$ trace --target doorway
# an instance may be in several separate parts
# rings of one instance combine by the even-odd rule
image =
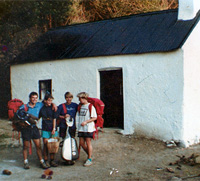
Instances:
[[[112,127],[124,129],[124,122],[123,117],[124,119],[123,110],[123,84],[122,69],[120,68],[121,69],[113,70],[100,71],[100,96],[101,100],[105,103],[104,116],[104,127]]]

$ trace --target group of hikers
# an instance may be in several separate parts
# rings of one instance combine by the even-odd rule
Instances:
[[[35,143],[36,152],[40,162],[40,166],[44,169],[51,167],[57,167],[58,164],[55,160],[55,153],[48,154],[47,141],[52,137],[60,137],[64,139],[66,135],[67,125],[65,119],[69,117],[75,121],[72,127],[69,127],[69,133],[71,137],[75,137],[78,131],[79,142],[79,146],[87,153],[88,157],[83,166],[88,166],[92,165],[92,158],[91,160],[92,152],[92,147],[91,140],[93,137],[93,132],[96,130],[94,121],[97,119],[97,114],[94,106],[88,103],[88,93],[84,92],[79,93],[77,96],[80,102],[80,106],[72,101],[73,97],[73,94],[67,91],[64,95],[66,102],[61,104],[57,107],[53,102],[54,97],[50,94],[46,94],[42,102],[38,102],[38,92],[31,92],[29,95],[29,102],[21,106],[18,111],[24,110],[35,118],[30,125],[22,129],[21,132],[23,143],[23,151],[24,165],[24,169],[28,169],[30,168],[28,160],[28,149],[30,145],[31,140]],[[37,126],[37,121],[41,118],[42,120],[42,128],[41,135],[39,130]],[[42,151],[41,144],[41,136],[43,141],[43,149]],[[59,119],[59,124],[57,122]],[[58,132],[58,127],[59,126],[59,130]]]

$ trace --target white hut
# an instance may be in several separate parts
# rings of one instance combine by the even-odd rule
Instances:
[[[200,6],[198,0],[195,1],[183,0],[179,2],[179,10],[169,10],[142,14],[95,22],[62,27],[48,32],[43,36],[16,59],[16,63],[11,66],[11,77],[12,97],[28,101],[28,94],[32,91],[38,91],[41,99],[46,91],[52,92],[56,104],[64,103],[64,92],[69,91],[75,95],[81,91],[85,91],[89,93],[91,97],[97,97],[102,99],[105,103],[105,126],[121,128],[123,134],[131,134],[135,132],[141,134],[161,140],[175,140],[180,142],[184,147],[199,142],[200,136],[200,60],[199,52],[200,50],[200,25],[199,21],[200,13],[196,13]],[[74,101],[78,102],[75,96]]]

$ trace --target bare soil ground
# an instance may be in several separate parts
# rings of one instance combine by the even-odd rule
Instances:
[[[99,132],[99,139],[92,142],[94,151],[94,156],[93,165],[89,167],[83,167],[83,164],[86,159],[86,155],[82,150],[81,152],[80,159],[72,166],[66,166],[61,158],[61,152],[57,153],[56,159],[60,165],[56,168],[51,168],[54,172],[52,180],[157,180],[200,180],[200,177],[195,177],[189,178],[190,176],[199,175],[200,163],[195,163],[192,167],[190,164],[190,159],[187,163],[188,160],[183,163],[178,156],[184,156],[187,158],[194,154],[200,154],[200,145],[195,145],[188,148],[182,148],[178,147],[168,148],[164,142],[135,135],[124,136],[120,134],[118,134],[116,129],[105,128],[103,133]],[[37,156],[35,152],[35,148],[33,146],[33,154],[29,156],[30,170],[24,170],[23,168],[22,145],[16,140],[12,140],[12,130],[11,123],[6,120],[0,120],[0,180],[41,180],[40,176],[43,174],[44,170],[39,167]],[[10,175],[5,175],[1,173],[5,169],[11,170],[12,174]],[[174,163],[178,160],[180,164],[170,165],[170,163]],[[198,156],[195,161],[199,162]]]

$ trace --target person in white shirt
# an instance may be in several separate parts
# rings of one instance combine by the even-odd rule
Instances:
[[[94,131],[96,130],[94,121],[97,119],[97,114],[95,109],[93,105],[90,105],[90,103],[88,103],[87,99],[89,96],[86,92],[82,92],[77,95],[77,96],[79,99],[80,103],[76,116],[76,125],[78,133],[79,141],[79,146],[83,148],[84,151],[88,154],[88,158],[84,164],[84,166],[88,166],[92,165],[92,159],[91,159],[93,147],[92,149],[91,139],[93,138]]]

